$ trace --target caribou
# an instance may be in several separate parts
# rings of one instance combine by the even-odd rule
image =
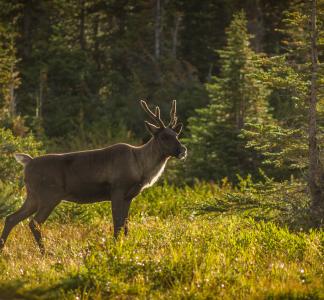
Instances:
[[[187,149],[178,139],[183,124],[177,122],[176,109],[176,101],[173,100],[170,113],[171,119],[167,127],[160,117],[160,109],[157,105],[154,112],[150,109],[145,101],[141,100],[140,104],[150,118],[151,122],[145,121],[146,128],[151,135],[151,139],[146,143],[140,146],[133,146],[122,142],[105,148],[60,154],[47,154],[33,158],[27,154],[18,153],[13,156],[24,168],[24,179],[26,190],[26,198],[21,208],[12,214],[6,217],[3,231],[0,240],[0,249],[2,249],[12,229],[20,222],[33,215],[29,223],[30,229],[42,254],[46,253],[41,232],[41,226],[46,220],[57,205],[63,200],[81,204],[105,201],[111,201],[114,235],[117,238],[121,230],[127,235],[128,229],[128,215],[131,202],[143,189],[153,185],[162,174],[168,160],[172,157],[183,159],[187,156]]]

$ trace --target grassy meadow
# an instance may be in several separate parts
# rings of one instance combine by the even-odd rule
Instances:
[[[102,148],[121,142],[145,146],[135,151],[119,146],[111,150],[40,160],[27,170],[31,183],[31,198],[43,197],[43,187],[53,194],[57,188],[82,200],[109,193],[119,199],[121,190],[132,186],[123,197],[128,198],[136,192],[137,184],[146,184],[169,157],[184,158],[184,144],[189,151],[185,161],[171,159],[160,182],[139,195],[131,204],[128,236],[114,237],[110,202],[82,205],[62,202],[42,227],[46,252],[44,256],[40,254],[26,220],[14,228],[0,256],[0,300],[53,300],[158,299],[311,300],[324,298],[324,67],[324,0],[294,1],[241,0],[141,1],[95,0],[16,1],[0,0],[0,235],[7,216],[22,205],[25,195],[22,165],[14,159],[14,153],[26,153],[34,158],[45,153],[63,153]],[[116,215],[123,215],[124,204],[116,203]],[[78,187],[87,183],[91,186],[76,192]],[[113,172],[120,164],[122,172]],[[21,160],[27,166],[29,158]]]
[[[278,218],[266,218],[263,210],[255,210],[256,206],[236,211],[229,202],[230,195],[247,199],[249,192],[233,188],[228,185],[197,184],[193,187],[178,188],[164,184],[147,190],[133,202],[130,215],[130,232],[127,238],[121,236],[116,242],[112,237],[112,223],[109,203],[79,206],[66,203],[62,203],[44,226],[44,233],[47,253],[43,258],[36,247],[26,222],[17,226],[12,233],[0,258],[0,299],[324,299],[324,261],[323,257],[324,235],[322,231],[288,227],[280,223]]]

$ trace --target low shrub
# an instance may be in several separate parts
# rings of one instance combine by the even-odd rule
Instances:
[[[7,182],[17,182],[22,176],[22,166],[17,163],[13,156],[14,153],[27,153],[32,156],[36,156],[41,154],[45,151],[42,150],[42,143],[36,140],[33,135],[30,134],[24,137],[14,136],[10,129],[6,129],[0,128],[0,180]]]
[[[222,183],[217,189],[217,193],[212,197],[207,198],[198,206],[198,214],[203,213],[212,213],[217,215],[222,214],[239,214],[246,217],[251,217],[257,220],[272,221],[282,225],[288,225],[295,228],[308,227],[311,223],[308,216],[310,200],[306,192],[306,183],[292,178],[286,181],[277,182],[270,178],[261,172],[264,179],[258,182],[253,182],[251,176],[244,178],[238,176],[238,185],[234,186],[224,179]]]

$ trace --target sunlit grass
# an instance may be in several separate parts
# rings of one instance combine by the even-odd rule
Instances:
[[[131,212],[130,233],[127,238],[122,237],[116,242],[112,237],[112,229],[109,203],[100,205],[93,209],[89,206],[83,209],[91,211],[89,218],[71,219],[62,222],[64,205],[59,216],[54,216],[44,227],[44,234],[47,253],[43,258],[35,245],[26,223],[18,226],[13,232],[0,258],[0,299],[108,299],[145,299],[149,298],[160,299],[320,299],[324,297],[324,259],[323,255],[324,235],[320,230],[293,232],[286,228],[278,226],[271,222],[260,222],[238,215],[216,215],[208,214],[199,216],[192,213],[194,205],[213,195],[216,191],[203,185],[200,189],[176,189],[172,187],[156,187],[136,200]],[[74,208],[66,206],[69,215]]]

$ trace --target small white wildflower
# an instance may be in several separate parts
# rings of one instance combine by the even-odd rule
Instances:
[[[303,273],[305,272],[304,269],[301,269],[300,272]]]
[[[224,288],[226,286],[223,284],[221,284],[221,287]]]
[[[284,263],[280,263],[279,267],[283,269],[284,267]]]

